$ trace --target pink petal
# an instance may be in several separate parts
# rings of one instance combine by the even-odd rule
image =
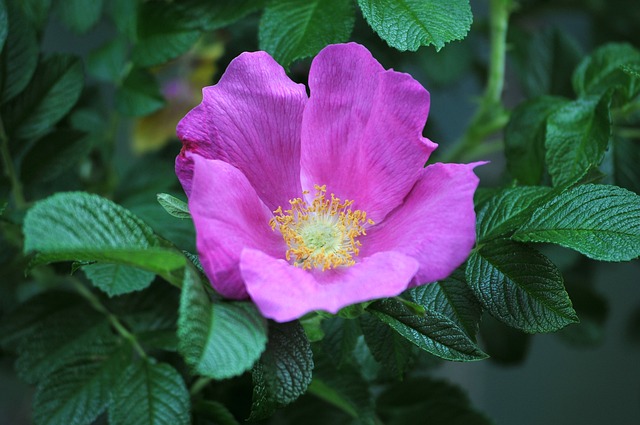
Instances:
[[[403,253],[418,260],[421,265],[412,286],[432,282],[446,277],[466,260],[475,242],[475,216],[473,200],[474,192],[478,184],[478,177],[472,172],[473,168],[484,163],[464,164],[439,164],[429,166],[422,170],[418,181],[401,206],[394,211],[381,223],[369,229],[367,235],[360,238],[362,245],[360,255],[366,256],[376,252],[393,250]]]
[[[205,159],[197,155],[189,154],[195,169],[189,201],[189,207],[196,230],[196,244],[202,265],[214,288],[226,297],[238,299],[248,297],[239,267],[240,255],[243,249],[247,247],[262,250],[276,257],[285,255],[286,246],[279,232],[274,232],[268,224],[272,215],[268,207],[262,202],[245,176],[237,169],[223,161]]]
[[[418,263],[415,259],[396,252],[379,252],[350,267],[343,267],[326,271],[306,271],[258,250],[245,249],[242,254],[240,267],[250,296],[264,316],[279,322],[287,322],[298,318],[311,311],[320,310],[336,313],[343,307],[360,302],[397,295],[405,290],[418,269]]]
[[[187,152],[192,152],[206,158],[223,160],[235,166],[245,175],[260,197],[272,211],[300,194],[300,138],[302,115],[307,99],[305,88],[289,79],[282,68],[265,52],[242,53],[231,62],[217,85],[203,88],[203,101],[179,122],[177,129],[178,136],[183,142],[183,148],[176,161],[176,171],[187,194],[190,193],[193,165]]]
[[[438,146],[421,136],[429,110],[429,93],[409,75],[384,69],[362,45],[351,44],[331,45],[322,50],[314,60],[310,69],[309,82],[311,95],[303,116],[301,162],[303,188],[313,190],[313,184],[327,184],[327,191],[332,192],[342,199],[354,200],[356,208],[365,210],[374,221],[380,221],[394,208],[400,204],[415,182],[429,155]]]

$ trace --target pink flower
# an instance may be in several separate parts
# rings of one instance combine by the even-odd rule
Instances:
[[[311,311],[320,310],[336,313],[340,308],[363,301],[397,295],[409,287],[444,279],[467,258],[475,240],[475,216],[472,197],[479,181],[472,171],[477,164],[438,164],[422,167],[437,145],[421,136],[429,110],[429,93],[409,75],[384,69],[363,46],[352,43],[325,47],[312,62],[309,76],[310,98],[303,85],[292,82],[278,64],[265,52],[244,53],[232,61],[217,85],[203,88],[203,102],[181,120],[176,131],[184,146],[176,161],[176,172],[188,196],[197,235],[197,249],[204,268],[214,288],[224,296],[236,299],[251,297],[264,316],[282,322],[293,320]]]

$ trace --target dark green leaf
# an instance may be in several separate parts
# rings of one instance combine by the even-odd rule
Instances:
[[[554,186],[558,186],[572,182],[583,175],[586,170],[592,166],[600,164],[603,158],[611,136],[611,118],[609,110],[610,100],[608,96],[601,97],[580,98],[561,107],[548,117],[546,129],[546,164]]]
[[[640,80],[623,71],[623,66],[640,66],[640,52],[630,44],[617,43],[611,43],[601,47],[584,59],[576,69],[573,76],[573,82],[574,90],[581,96],[587,96],[591,95],[600,96],[612,88],[617,88],[622,97],[623,101],[629,101],[640,92]]]
[[[4,0],[0,0],[0,53],[4,46],[8,33],[8,25],[9,25],[7,9]]]
[[[181,8],[184,13],[202,29],[209,31],[228,26],[248,14],[264,7],[266,0],[244,0],[222,1],[183,0],[176,5]]]
[[[117,264],[110,264],[99,263],[88,265],[83,267],[83,271],[94,285],[106,293],[110,296],[119,295],[144,289],[149,286],[155,277],[155,274],[129,266]]]
[[[195,271],[186,267],[181,299],[178,326],[179,350],[194,373],[218,379],[226,379],[240,374],[252,367],[265,349],[267,341],[267,329],[266,322],[252,304],[245,302],[233,302],[212,304]]]
[[[466,273],[469,284],[482,304],[492,315],[510,326],[530,333],[555,331],[571,323],[577,322],[577,318],[564,287],[561,273],[545,256],[526,246],[503,240],[499,240],[483,246],[479,251],[471,252]]]
[[[24,13],[28,19],[37,30],[42,30],[46,22],[49,15],[49,11],[51,7],[52,0],[21,0],[20,4]]]
[[[37,203],[28,212],[24,220],[25,252],[37,251],[33,265],[59,261],[102,261],[134,266],[165,276],[170,272],[183,267],[186,263],[185,257],[166,242],[155,235],[148,226],[125,209],[99,196],[80,192],[70,192],[57,194]]]
[[[269,322],[269,338],[266,349],[259,361],[255,365],[252,372],[254,387],[250,421],[269,418],[276,410],[289,404],[305,393],[312,377],[313,364],[313,354],[308,340],[301,325],[296,321],[285,323]]]
[[[137,26],[140,1],[124,0],[112,0],[107,3],[108,7],[108,12],[114,22],[119,34],[126,36],[130,41],[135,41],[137,37]]]
[[[576,187],[553,199],[536,211],[528,222],[513,235],[514,240],[526,242],[546,242],[558,244],[578,251],[591,258],[603,261],[627,261],[640,256],[640,195],[614,186],[588,184]]]
[[[116,108],[123,114],[131,116],[140,116],[147,115],[163,107],[165,102],[157,82],[153,75],[144,69],[133,68],[125,78],[122,84],[116,92]]]
[[[163,63],[180,55],[192,47],[200,36],[200,31],[193,28],[192,23],[187,16],[182,13],[180,8],[171,3],[147,2],[140,7],[137,28],[138,32],[137,43],[134,47],[132,54],[132,59],[138,66],[146,67]]]
[[[489,314],[485,314],[482,319],[480,327],[480,338],[487,353],[491,356],[490,361],[505,365],[517,365],[523,363],[529,351],[532,335],[523,332],[508,326],[495,318]],[[574,325],[570,323],[565,329]]]
[[[615,184],[639,194],[640,194],[640,162],[640,139],[629,139],[622,137],[615,137],[613,144],[613,167],[614,165],[613,175]]]
[[[0,56],[0,104],[5,103],[13,98],[25,88],[29,82],[36,68],[38,61],[38,48],[35,31],[30,23],[19,8],[15,7],[12,1],[5,6],[8,14],[8,32],[4,47]]]
[[[194,409],[198,415],[210,420],[217,425],[240,425],[231,412],[222,404],[218,402],[209,400],[195,402]]]
[[[89,55],[87,64],[88,72],[98,79],[109,82],[117,82],[121,79],[126,68],[128,49],[126,40],[120,37],[116,37],[95,50]]]
[[[482,308],[475,296],[468,286],[463,268],[457,270],[447,279],[429,284],[416,287],[409,291],[409,296],[411,300],[427,309],[444,315],[448,317],[458,324],[464,330],[471,339],[475,340],[475,338],[482,313]]]
[[[307,1],[291,0],[273,0],[267,6],[261,19],[259,31],[260,48],[268,52],[279,62],[285,66],[289,65],[292,61],[314,55],[327,45],[347,41],[352,31],[355,19],[352,2],[343,0],[311,0]]]
[[[473,361],[483,359],[487,357],[456,323],[444,315],[427,310],[423,315],[417,315],[408,309],[401,301],[391,299],[376,302],[370,305],[369,310],[374,316],[391,327],[397,332],[421,349],[444,359],[456,361]]]
[[[80,34],[84,33],[96,25],[101,15],[103,4],[103,0],[63,0],[55,3],[58,16],[64,24],[66,26],[73,31]]]
[[[39,64],[30,83],[22,93],[10,103],[3,105],[2,114],[8,136],[15,139],[26,139],[35,138],[44,134],[63,117],[69,112],[79,98],[83,87],[83,73],[81,61],[77,58],[69,55],[53,55]]]
[[[130,365],[114,389],[113,396],[113,401],[109,409],[109,423],[113,425],[190,425],[190,397],[182,377],[171,365],[163,363],[156,363],[151,359],[145,359]]]
[[[322,342],[322,349],[338,368],[347,363],[351,360],[356,343],[358,338],[361,333],[357,321],[338,317],[326,319],[321,324],[324,335]]]
[[[381,370],[395,379],[402,380],[405,374],[413,363],[416,357],[417,351],[416,347],[390,327],[369,315],[365,315],[360,317],[360,323],[365,340],[373,356],[381,365]]]
[[[191,217],[188,207],[187,203],[169,194],[165,193],[161,193],[157,195],[157,199],[160,204],[165,210],[166,212],[174,217],[182,219],[190,219]]]
[[[570,325],[560,331],[557,335],[572,345],[579,347],[598,347],[603,343],[605,336],[605,324],[608,314],[608,309],[607,300],[599,293],[587,285],[588,281],[584,281],[586,277],[572,284],[567,286],[571,299],[580,318],[580,323]],[[593,268],[586,267],[587,272],[593,273]]]
[[[448,1],[436,0],[358,0],[359,5],[366,20],[376,33],[392,47],[402,51],[408,50],[415,51],[422,45],[434,45],[438,51],[448,42],[463,39],[469,30],[472,22],[472,15],[469,0],[452,0]]]
[[[506,127],[504,135],[505,149],[505,155],[507,159],[507,167],[512,176],[519,180],[523,184],[532,185],[539,184],[544,174],[545,158],[545,151],[546,125],[548,117],[568,102],[565,98],[547,96],[543,96],[525,102],[516,107],[511,114],[509,122]]]

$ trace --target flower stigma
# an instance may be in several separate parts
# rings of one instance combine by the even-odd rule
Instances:
[[[365,224],[374,225],[373,221],[366,218],[366,212],[361,210],[351,210],[354,201],[350,200],[341,201],[332,192],[328,198],[326,191],[326,185],[315,185],[316,194],[310,205],[302,198],[294,198],[289,201],[291,208],[285,211],[280,205],[274,212],[274,216],[269,223],[273,230],[278,228],[287,244],[286,259],[293,262],[295,266],[308,270],[315,268],[323,271],[341,266],[351,266],[355,264],[354,256],[359,254],[361,243],[356,239],[362,235],[366,235]],[[305,195],[310,192],[302,191]]]

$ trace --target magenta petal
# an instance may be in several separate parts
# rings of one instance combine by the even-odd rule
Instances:
[[[421,265],[413,285],[432,282],[446,277],[466,260],[475,242],[475,216],[473,198],[474,192],[478,184],[478,179],[472,168],[483,163],[467,164],[442,164],[438,163],[423,169],[418,181],[402,205],[394,211],[380,224],[372,227],[366,236],[361,238],[362,246],[361,255],[370,255],[375,252],[391,250],[401,252],[418,260]]]
[[[250,296],[264,316],[279,322],[285,322],[296,319],[311,311],[318,310],[336,313],[343,307],[360,302],[397,295],[405,290],[418,269],[418,263],[415,259],[396,252],[379,252],[350,267],[343,267],[326,271],[307,271],[293,266],[284,260],[274,258],[263,252],[251,249],[245,249],[242,254],[240,267]]]
[[[318,54],[311,66],[309,81],[311,95],[303,116],[301,161],[303,189],[312,189],[315,184],[327,184],[327,191],[332,192],[342,199],[354,200],[356,208],[365,210],[374,221],[379,221],[402,201],[415,182],[421,169],[436,145],[421,136],[429,110],[429,93],[409,75],[384,69],[363,46],[351,43],[328,46]]]
[[[269,221],[272,215],[269,209],[260,199],[244,175],[237,169],[223,161],[206,159],[192,154],[190,159],[194,165],[194,171],[191,194],[189,198],[189,207],[196,230],[196,243],[201,263],[214,288],[226,297],[238,299],[248,297],[239,267],[240,255],[244,248],[249,247],[261,250],[273,256],[283,256],[286,249],[281,235],[270,228]]]
[[[203,88],[203,101],[179,122],[177,129],[178,136],[183,142],[183,148],[176,161],[176,171],[186,193],[190,193],[193,168],[188,152],[195,153],[205,158],[222,160],[233,165],[243,173],[271,211],[300,195],[300,138],[302,115],[307,99],[306,91],[303,85],[295,83],[288,78],[282,67],[265,52],[242,53],[231,62],[217,85]]]

